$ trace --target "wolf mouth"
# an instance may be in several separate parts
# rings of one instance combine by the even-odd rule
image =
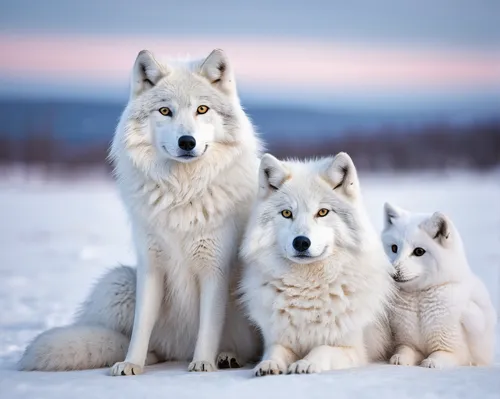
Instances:
[[[325,247],[323,251],[318,255],[314,256],[305,254],[298,254],[293,256],[294,259],[301,260],[314,260],[322,258],[322,257],[326,252],[328,247]]]
[[[190,152],[177,156],[176,157],[177,159],[188,160],[192,160],[200,157],[204,155],[208,148],[208,144],[207,144],[204,149],[202,153],[198,155],[194,154]]]
[[[187,159],[196,158],[199,156],[190,154],[186,154],[184,155],[179,156],[176,158]]]

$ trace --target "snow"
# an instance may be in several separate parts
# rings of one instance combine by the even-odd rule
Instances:
[[[262,398],[282,396],[316,398],[333,397],[337,399],[359,397],[375,398],[393,396],[401,398],[500,398],[500,350],[496,350],[496,364],[489,368],[459,368],[451,370],[437,370],[379,365],[314,375],[254,377],[249,369],[225,371],[205,374],[188,373],[184,363],[161,364],[147,368],[144,375],[132,377],[109,377],[107,369],[59,373],[19,372],[15,370],[15,364],[27,343],[41,331],[70,322],[77,305],[84,299],[94,281],[108,268],[120,263],[134,263],[128,222],[112,182],[94,177],[84,180],[42,182],[38,180],[7,179],[3,177],[0,184],[0,398],[109,398],[115,396],[123,398],[151,395],[173,398],[214,397]],[[450,171],[446,174],[369,175],[361,174],[361,182],[367,207],[375,225],[380,230],[382,223],[382,205],[386,201],[414,210],[429,211],[440,210],[450,215],[461,232],[472,267],[487,285],[498,311],[500,307],[500,177],[499,173],[477,174]]]

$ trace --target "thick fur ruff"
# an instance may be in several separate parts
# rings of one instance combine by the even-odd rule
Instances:
[[[395,338],[395,351],[390,360],[391,364],[404,365],[419,365],[432,368],[444,368],[465,365],[492,365],[494,354],[496,313],[486,288],[480,279],[470,270],[463,245],[458,231],[448,217],[438,212],[432,214],[414,214],[386,203],[385,208],[385,226],[382,237],[386,251],[396,269],[395,279],[399,289],[391,319],[391,323]]]
[[[215,50],[205,60],[159,63],[150,52],[144,51],[139,54],[133,69],[130,100],[117,127],[111,151],[118,187],[131,220],[138,261],[137,270],[127,267],[116,268],[101,278],[82,307],[73,326],[46,332],[31,343],[20,362],[20,368],[26,370],[68,370],[108,366],[117,362],[110,371],[114,375],[128,375],[142,373],[143,366],[156,360],[192,360],[189,369],[193,371],[213,371],[219,365],[223,367],[241,365],[258,354],[258,336],[237,309],[230,293],[238,277],[237,249],[257,190],[257,179],[260,145],[251,123],[240,105],[231,66],[223,51]]]
[[[242,299],[248,314],[263,334],[265,349],[262,361],[255,369],[255,375],[290,373],[310,373],[364,365],[370,361],[386,359],[391,343],[387,314],[393,290],[390,265],[380,242],[363,209],[356,170],[349,156],[340,152],[336,157],[306,162],[281,162],[268,154],[263,157],[260,169],[260,193],[244,238],[241,251],[245,266],[241,287]],[[297,237],[307,237],[310,242],[309,248],[302,252],[295,249]]]

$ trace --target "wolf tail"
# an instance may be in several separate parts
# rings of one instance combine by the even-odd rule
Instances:
[[[32,341],[25,351],[18,365],[20,370],[31,371],[35,370],[46,371],[56,371],[77,370],[99,368],[113,365],[116,361],[124,361],[129,344],[129,339],[120,333],[100,326],[71,325],[71,326],[55,328],[44,332]]]
[[[76,316],[75,324],[64,327],[60,327],[49,330],[36,337],[28,346],[19,363],[19,370],[32,370],[55,371],[89,369],[110,366],[117,362],[124,360],[129,346],[129,339],[133,324],[135,304],[136,269],[126,266],[121,266],[110,270],[98,280],[86,301],[82,304]]]

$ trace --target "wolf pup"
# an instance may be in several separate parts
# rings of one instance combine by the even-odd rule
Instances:
[[[411,366],[416,365],[432,368],[444,368],[463,365],[489,365],[493,362],[496,315],[487,290],[483,283],[470,270],[460,235],[450,219],[439,212],[432,214],[414,214],[386,203],[384,208],[385,226],[382,235],[385,250],[396,269],[395,280],[399,289],[391,319],[391,324],[395,338],[395,352],[390,360],[390,364]]]
[[[27,347],[19,367],[24,370],[66,370],[96,368],[112,365],[111,375],[133,375],[142,373],[144,365],[163,360],[190,360],[189,371],[214,371],[218,362],[221,367],[239,366],[256,354],[255,336],[243,317],[228,299],[230,282],[235,279],[234,269],[240,239],[258,189],[258,172],[260,145],[250,121],[240,105],[232,67],[222,50],[214,50],[205,60],[161,63],[148,51],[140,51],[133,68],[130,98],[118,124],[111,150],[119,190],[130,217],[138,262],[137,271],[129,267],[118,267],[103,276],[82,306],[73,325],[49,330],[38,337]],[[216,358],[220,349],[226,352]]]
[[[311,373],[360,366],[370,361],[384,359],[391,343],[387,314],[387,308],[393,291],[392,270],[379,238],[364,211],[356,169],[350,157],[344,152],[334,157],[302,162],[281,162],[269,154],[263,156],[260,167],[260,192],[242,243],[241,254],[244,261],[244,270],[241,284],[242,300],[251,319],[262,331],[265,346],[263,358],[254,370],[256,376],[287,373]]]

